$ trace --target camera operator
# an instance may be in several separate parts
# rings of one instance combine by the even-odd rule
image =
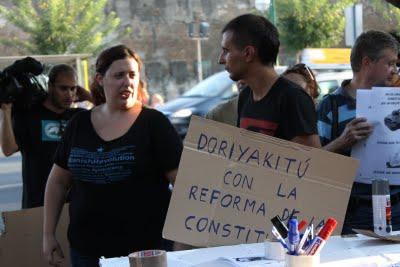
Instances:
[[[32,105],[27,109],[20,109],[12,108],[13,104],[9,103],[5,103],[1,104],[3,118],[0,124],[0,142],[2,150],[5,156],[10,156],[20,150],[22,157],[22,167],[23,189],[22,208],[30,208],[43,206],[44,197],[46,182],[53,163],[53,158],[62,134],[68,120],[76,113],[83,109],[71,108],[71,106],[75,100],[89,100],[89,94],[84,89],[77,86],[76,74],[74,70],[71,66],[65,64],[61,64],[53,67],[49,72],[48,91],[43,100],[38,103]]]

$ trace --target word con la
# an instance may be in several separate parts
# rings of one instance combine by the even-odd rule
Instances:
[[[218,155],[230,160],[235,160],[239,162],[256,164],[263,167],[280,171],[283,170],[287,173],[295,173],[300,180],[304,176],[305,176],[310,165],[310,158],[304,161],[294,158],[286,157],[269,152],[262,153],[259,149],[248,146],[242,146],[241,144],[231,143],[225,140],[219,140],[218,138],[201,133],[197,143],[197,150],[206,152]]]

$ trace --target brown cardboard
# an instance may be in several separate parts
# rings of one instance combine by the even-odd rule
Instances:
[[[370,230],[354,229],[352,230],[356,232],[356,233],[371,237],[372,237],[384,240],[395,242],[400,242],[400,234],[398,231],[397,234],[390,235],[386,236],[379,235],[374,232]]]
[[[4,232],[0,236],[0,266],[9,267],[37,267],[50,266],[45,263],[42,252],[43,213],[43,207],[38,208],[28,209],[3,213],[5,228]],[[69,220],[68,213],[68,206],[65,205],[59,221],[57,232],[58,240],[64,252],[65,260],[61,267],[65,267],[70,266],[69,253],[69,248],[66,235]]]
[[[352,185],[358,165],[357,160],[321,150],[312,148],[197,117],[192,117],[184,148],[174,189],[163,231],[165,238],[196,246],[212,246],[259,242],[263,241],[269,234],[271,227],[270,219],[277,214],[286,220],[295,209],[294,215],[309,222],[313,221],[315,226],[332,216],[339,222],[334,234],[340,234]],[[210,145],[204,148],[206,138]],[[240,175],[233,179],[238,172],[243,178],[239,179]]]

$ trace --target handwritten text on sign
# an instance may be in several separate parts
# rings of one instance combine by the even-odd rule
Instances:
[[[339,156],[333,156],[346,171],[336,173],[340,179],[335,179],[335,170],[331,167],[325,169],[323,156],[327,152],[305,148],[292,143],[253,133],[248,133],[232,127],[194,117],[187,138],[164,229],[164,237],[178,241],[200,246],[260,242],[267,238],[271,229],[270,218],[279,215],[287,222],[293,215],[316,225],[321,224],[330,215],[342,222],[345,212],[348,198],[357,163],[350,159],[350,163]],[[331,201],[335,198],[336,203],[326,211],[315,202],[317,198]],[[323,179],[318,179],[318,173],[322,174]],[[347,180],[342,178],[347,175]],[[326,177],[325,171],[329,172]]]

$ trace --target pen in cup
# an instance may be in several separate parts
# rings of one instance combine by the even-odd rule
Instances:
[[[288,240],[289,246],[289,254],[294,255],[296,254],[296,250],[299,243],[300,235],[298,229],[298,223],[297,219],[290,219],[289,224]]]
[[[285,241],[275,227],[272,227],[272,233],[275,237],[282,245],[285,249],[289,250],[289,249]]]

